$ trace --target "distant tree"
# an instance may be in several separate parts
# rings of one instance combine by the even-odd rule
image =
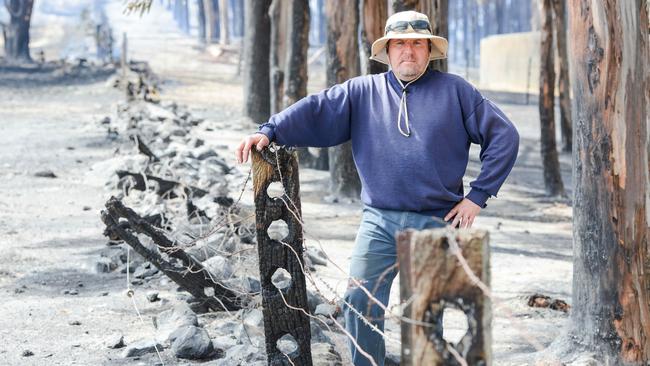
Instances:
[[[541,135],[540,140],[544,181],[547,194],[554,196],[564,195],[565,193],[561,175],[556,143],[555,125],[554,116],[554,94],[555,78],[553,44],[552,15],[551,0],[542,0],[541,15],[541,26],[540,75],[539,108]]]
[[[10,17],[10,24],[2,24],[3,32],[5,57],[11,62],[31,62],[29,46],[30,38],[30,25],[32,14],[34,0],[3,0]]]
[[[287,0],[273,0],[269,10],[269,14],[271,26],[270,61],[270,92],[271,114],[275,114],[279,112],[284,108],[282,100],[284,93],[284,83],[287,35],[287,19],[289,16],[289,8],[290,2]]]
[[[228,8],[228,0],[219,0],[219,15],[220,17],[219,22],[220,30],[219,39],[219,43],[223,45],[229,44],[230,40],[229,33]]]
[[[205,19],[206,17],[206,43],[215,43],[219,41],[221,28],[220,25],[220,17],[219,0],[203,0]]]
[[[360,72],[364,74],[375,74],[387,71],[387,67],[383,64],[370,60],[371,52],[371,46],[373,42],[384,35],[384,28],[388,12],[387,2],[382,0],[359,0],[359,26],[358,35],[360,63]]]
[[[555,33],[560,72],[558,81],[559,85],[560,119],[560,124],[562,140],[562,150],[568,152],[572,152],[572,131],[571,110],[570,89],[568,52],[567,48],[566,21],[565,12],[566,0],[552,0],[552,4],[554,16]]]
[[[270,20],[268,12],[272,0],[245,0],[245,13],[244,56],[243,60],[244,74],[244,115],[258,123],[267,121],[270,116],[270,94],[269,71],[270,39]]]
[[[206,20],[204,2],[206,0],[196,0],[197,9],[198,31],[199,42],[206,43]]]
[[[572,74],[573,106],[575,116],[573,165],[574,185],[573,218],[573,307],[571,312],[572,328],[566,339],[560,341],[572,350],[581,349],[593,352],[597,364],[612,365],[650,365],[650,211],[649,127],[650,113],[650,49],[648,35],[648,2],[644,0],[606,1],[570,0],[569,5],[569,32],[572,36],[572,45],[569,49]]]

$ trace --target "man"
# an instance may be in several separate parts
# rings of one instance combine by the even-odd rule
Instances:
[[[363,286],[385,305],[388,301],[392,282],[397,272],[394,268],[396,261],[395,234],[408,228],[421,229],[443,226],[440,219],[451,222],[452,227],[469,228],[490,196],[495,196],[514,164],[518,149],[519,136],[514,126],[496,106],[460,77],[427,69],[429,61],[446,57],[447,41],[432,34],[427,16],[413,11],[395,13],[387,21],[384,36],[373,43],[371,59],[388,64],[391,70],[385,73],[354,78],[314,95],[310,95],[274,116],[256,133],[245,138],[235,151],[239,163],[247,161],[252,145],[259,150],[275,140],[279,145],[324,147],[337,145],[351,139],[354,158],[362,184],[363,215],[350,264],[350,285],[344,299],[355,309],[345,306],[346,327],[362,350],[371,356],[378,365],[384,365],[385,349],[383,338],[356,313],[361,313],[383,331],[383,312],[358,284]],[[477,179],[470,183],[471,191],[463,197],[463,177],[467,166],[470,143],[480,144],[482,167]],[[355,365],[370,365],[368,358],[351,342],[352,359]]]

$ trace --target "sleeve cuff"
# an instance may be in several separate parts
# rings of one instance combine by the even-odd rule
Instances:
[[[490,194],[481,190],[474,188],[473,187],[467,195],[466,198],[473,202],[482,208],[484,208],[488,205],[486,203],[489,198],[490,198]]]
[[[257,132],[258,133],[264,134],[268,138],[270,142],[273,141],[274,141],[275,136],[274,129],[271,127],[266,125],[262,125]]]

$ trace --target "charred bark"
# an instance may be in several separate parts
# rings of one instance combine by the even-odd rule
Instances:
[[[330,86],[341,83],[360,74],[360,64],[358,48],[357,30],[359,26],[359,0],[346,0],[338,2],[327,2],[326,6],[327,22],[327,85]],[[336,197],[343,197],[358,198],[361,190],[361,184],[352,156],[351,141],[329,149],[330,192]]]
[[[369,59],[371,55],[371,46],[374,41],[384,35],[384,28],[388,12],[387,2],[379,0],[359,0],[359,25],[358,36],[360,63],[360,72],[363,74],[375,74],[385,72],[388,70],[387,66],[381,63]]]
[[[460,365],[449,351],[451,347],[470,365],[491,365],[491,306],[489,297],[478,287],[459,263],[455,251],[460,251],[470,269],[477,278],[488,286],[490,282],[488,232],[480,230],[466,230],[450,233],[445,229],[418,231],[408,230],[397,235],[397,250],[400,280],[400,296],[402,303],[408,304],[404,310],[404,316],[433,326],[427,327],[409,322],[402,322],[402,354],[401,365],[406,366],[424,365],[441,366]],[[445,308],[461,310],[467,317],[468,330],[457,344],[448,343],[443,337],[443,316]]]
[[[32,14],[34,0],[3,0],[10,17],[10,22],[3,27],[4,46],[5,56],[10,62],[32,62],[29,49],[30,35],[30,25]]]
[[[152,225],[114,197],[106,201],[106,210],[101,212],[101,218],[106,226],[106,231],[110,237],[119,237],[152,264],[172,280],[195,297],[203,301],[210,308],[214,310],[236,310],[241,308],[243,304],[241,299],[233,292],[214,281],[202,264],[180,249],[175,242],[168,238],[164,232]],[[127,220],[132,231],[150,237],[156,245],[158,249],[151,249],[141,243],[137,236],[130,231],[119,225],[121,219]],[[214,293],[213,297],[206,295],[206,289],[212,289]],[[177,260],[179,264],[166,259],[165,256]]]
[[[219,4],[218,0],[203,0],[205,19],[206,24],[205,31],[206,43],[215,43],[219,40],[221,31],[219,14],[220,14],[219,8]]]
[[[565,6],[567,1],[563,0],[552,0],[554,19],[557,53],[559,61],[559,86],[560,118],[560,125],[562,140],[562,150],[568,152],[572,152],[572,130],[571,111],[570,88],[569,68],[567,50],[566,27]]]
[[[270,19],[268,13],[271,0],[245,0],[245,22],[244,57],[243,61],[244,71],[244,115],[257,123],[266,122],[270,116],[270,92],[269,69],[270,41]]]
[[[199,41],[203,43],[206,42],[206,23],[205,8],[204,1],[210,1],[208,0],[196,0],[197,8],[198,31]]]
[[[594,351],[603,364],[646,365],[650,360],[650,262],[648,242],[650,238],[649,216],[650,180],[648,122],[650,110],[650,48],[648,38],[648,7],[643,0],[618,1],[608,0],[600,2],[572,0],[569,7],[569,20],[572,45],[569,51],[572,68],[575,124],[573,134],[574,152],[573,157],[574,191],[573,213],[574,245],[573,305],[572,315],[573,335],[582,347]]]
[[[295,154],[274,146],[274,150],[266,149],[261,152],[252,151],[253,171],[253,183],[261,287],[266,348],[269,365],[312,365],[310,323],[307,314],[309,310],[307,300],[303,253],[303,244],[301,208],[299,189],[298,165]],[[283,221],[287,226],[289,235],[279,240],[271,239],[267,231],[271,224],[276,221]],[[298,346],[298,350],[286,355],[277,348],[277,340],[291,334]],[[277,286],[272,279],[279,269],[286,270],[291,277],[287,286]],[[284,192],[281,197],[270,197],[266,191],[272,182],[281,182]]]
[[[540,81],[539,104],[540,126],[541,130],[540,143],[541,153],[543,165],[543,174],[546,191],[548,195],[555,196],[563,196],[565,193],[561,175],[558,154],[556,145],[554,111],[554,94],[555,78],[553,44],[552,17],[551,0],[542,0],[541,14],[542,18],[540,61]]]
[[[270,60],[270,79],[271,85],[270,89],[271,105],[271,114],[279,113],[283,109],[284,81],[284,72],[286,60],[286,38],[288,8],[289,2],[286,0],[273,0],[269,10],[271,29]]]

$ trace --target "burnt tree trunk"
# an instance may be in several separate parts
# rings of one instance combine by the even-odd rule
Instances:
[[[388,6],[386,1],[378,0],[359,0],[359,26],[358,35],[360,63],[360,72],[363,74],[377,74],[387,71],[387,66],[381,63],[369,59],[371,55],[371,46],[374,41],[380,38],[384,35],[384,31],[385,23],[388,15]]]
[[[219,35],[219,43],[222,45],[226,45],[230,42],[229,38],[228,23],[228,0],[219,0],[219,18],[220,16],[219,23],[220,28]]]
[[[200,42],[205,43],[206,39],[206,21],[204,1],[207,0],[196,0],[197,8],[198,31],[198,35]]]
[[[344,0],[337,2],[328,1],[326,5],[327,23],[327,83],[328,87],[345,81],[360,74],[360,62],[358,48],[357,32],[359,24],[359,0]],[[361,184],[352,156],[352,146],[350,141],[343,144],[329,149],[330,190],[333,196],[340,197],[358,198],[361,190]]]
[[[284,93],[284,73],[286,53],[286,30],[289,0],[273,0],[269,10],[271,29],[270,60],[270,106],[271,114],[279,113],[283,109],[283,105],[282,101]]]
[[[565,6],[566,0],[552,0],[552,4],[554,16],[555,33],[560,72],[558,81],[559,85],[560,117],[560,125],[562,140],[562,150],[568,152],[572,152],[572,133],[571,110],[570,90],[569,69],[567,50],[566,27]]]
[[[595,352],[604,364],[646,365],[650,360],[650,261],[648,242],[650,235],[649,219],[650,181],[648,122],[650,115],[650,49],[648,38],[648,7],[643,0],[616,1],[610,0],[599,2],[572,0],[569,7],[569,31],[572,36],[572,46],[569,52],[574,78],[572,82],[574,99],[573,109],[575,114],[573,168],[575,193],[573,207],[574,248],[573,303],[572,319],[574,336],[580,344]]]
[[[553,44],[551,0],[542,0],[541,17],[541,24],[540,75],[539,108],[541,135],[540,139],[541,157],[542,155],[544,181],[547,194],[554,196],[564,195],[564,189],[560,172],[560,168],[556,144],[556,140],[554,114],[554,92],[555,78]]]
[[[285,68],[283,108],[288,107],[307,95],[307,65],[309,41],[310,12],[308,0],[291,0],[289,7],[288,28],[286,43],[287,50]],[[327,149],[318,149],[316,154],[312,154],[308,148],[297,148],[300,165],[304,167],[325,170],[328,164],[327,159]]]
[[[245,22],[244,57],[243,62],[244,70],[244,115],[257,123],[262,123],[267,121],[270,115],[270,97],[269,66],[270,44],[270,18],[267,14],[272,0],[245,0]]]
[[[220,36],[219,9],[218,0],[203,0],[204,6],[204,10],[206,26],[206,30],[205,35],[207,43],[214,43],[218,41]]]
[[[5,56],[9,61],[20,62],[30,62],[31,58],[29,50],[30,34],[29,34],[34,0],[5,0],[4,3],[11,19],[8,25],[3,26],[4,50]]]

